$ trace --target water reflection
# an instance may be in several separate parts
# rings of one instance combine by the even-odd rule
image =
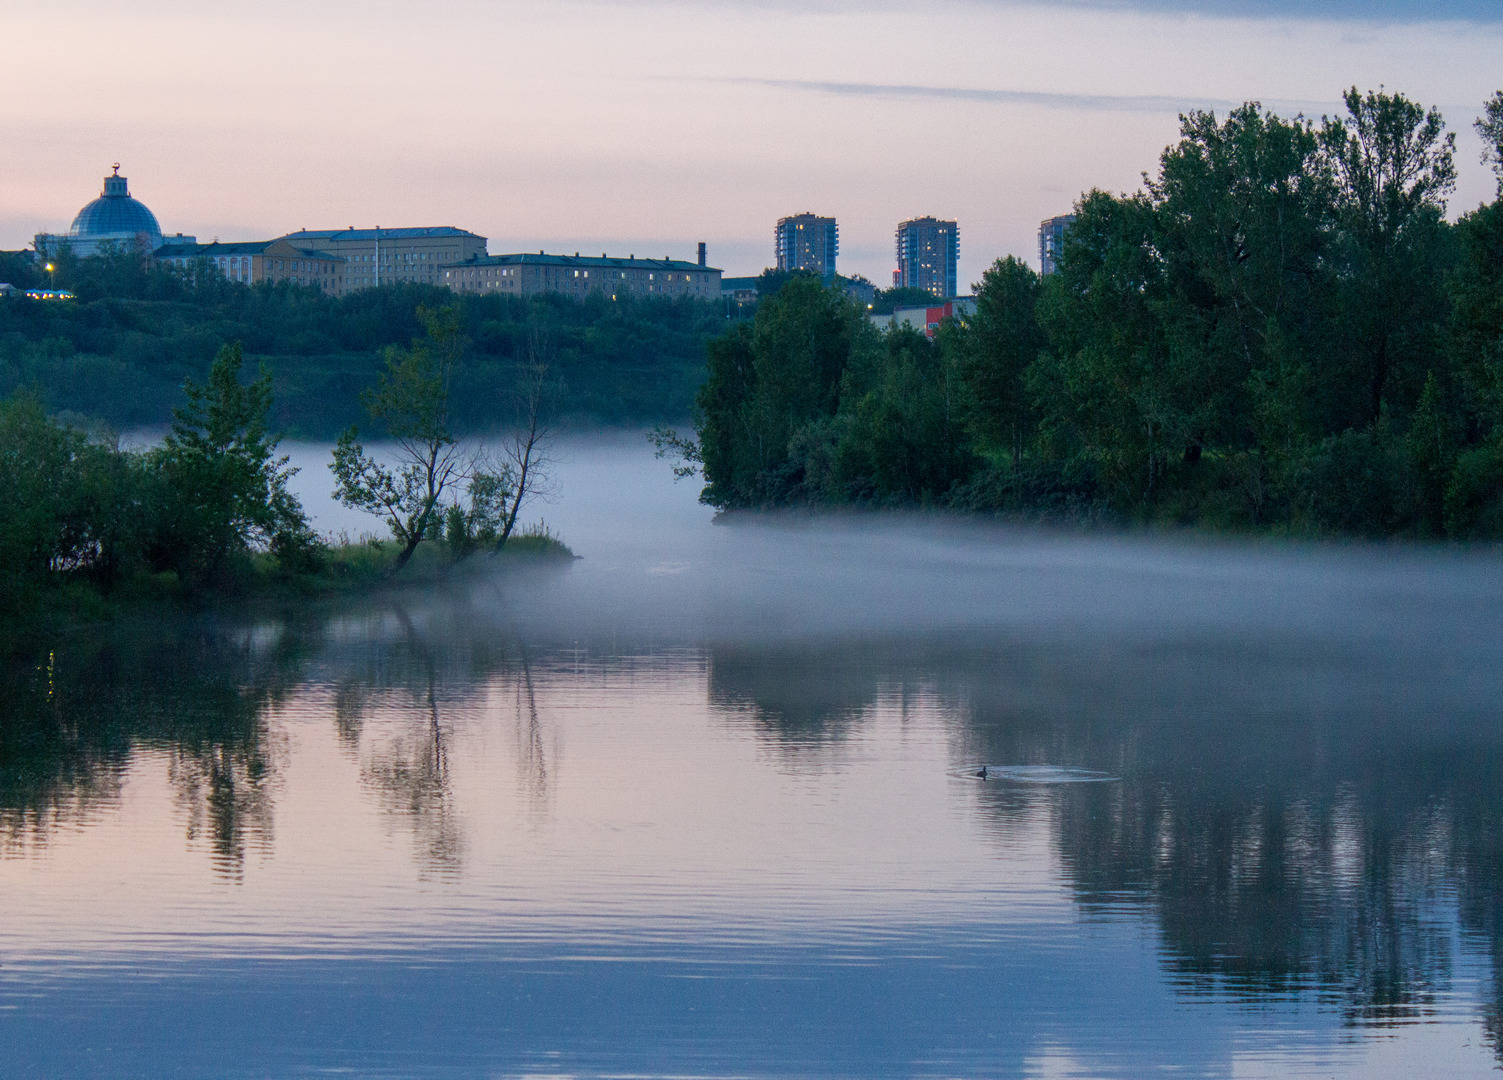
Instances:
[[[292,625],[229,626],[207,619],[146,627],[132,626],[104,637],[79,639],[49,654],[46,663],[10,670],[0,703],[0,823],[10,849],[45,843],[54,830],[86,826],[119,802],[122,777],[136,753],[165,754],[168,775],[190,844],[204,841],[219,872],[238,875],[248,848],[268,849],[272,841],[273,785],[282,746],[268,724],[267,711],[290,694],[309,646],[302,630]]]
[[[1037,809],[1046,809],[1059,858],[1083,911],[1109,917],[1134,908],[1156,920],[1169,970],[1183,991],[1251,1002],[1308,995],[1331,1003],[1353,1024],[1382,1026],[1429,1016],[1439,995],[1454,990],[1454,966],[1461,941],[1478,943],[1492,959],[1492,991],[1484,1007],[1489,1036],[1497,1047],[1503,924],[1503,728],[1493,698],[1451,678],[1451,658],[1409,656],[1403,663],[1294,640],[1128,648],[1108,643],[1006,641],[990,645],[954,638],[926,643],[852,644],[845,649],[737,651],[719,681],[712,677],[712,698],[741,702],[792,748],[848,733],[873,701],[915,688],[940,695],[956,714],[956,759],[1103,770],[1121,783],[1064,785],[1043,791],[997,775],[975,787],[978,808],[1001,833],[1024,829]],[[787,699],[802,687],[816,688],[791,709]]]
[[[972,854],[977,880],[1006,880],[1013,860],[1041,834],[1078,918],[1110,928],[1146,919],[1155,928],[1163,974],[1183,1001],[1314,1003],[1355,1028],[1403,1024],[1438,1015],[1464,997],[1496,1051],[1503,1026],[1503,727],[1490,680],[1456,678],[1456,657],[1420,642],[1350,644],[1278,636],[1137,640],[976,632],[729,642],[638,656],[588,644],[530,643],[473,608],[391,604],[301,622],[192,620],[103,633],[7,675],[0,726],[0,819],[8,855],[42,854],[61,832],[91,828],[119,811],[131,771],[162,762],[188,848],[204,851],[222,882],[243,881],[249,855],[275,856],[279,805],[289,794],[303,722],[321,730],[356,769],[376,819],[404,834],[421,880],[501,882],[533,857],[538,880],[568,880],[597,907],[617,889],[688,909],[716,892],[700,849],[653,845],[654,801],[697,782],[692,770],[767,790],[768,831],[779,830],[775,782],[703,755],[654,780],[648,755],[672,749],[642,734],[661,714],[696,702],[704,729],[725,732],[730,754],[741,740],[817,779],[866,760],[894,770],[912,767],[903,747],[933,725],[944,745],[932,775],[988,841]],[[590,806],[590,785],[617,785],[646,821],[594,822],[623,833],[606,842],[578,827],[502,867],[475,836],[498,828],[494,789],[504,785],[534,826],[560,817],[560,717],[621,709],[596,731],[605,750],[570,767],[587,778],[568,806]],[[1098,770],[1115,783],[1041,785],[950,775],[966,762]],[[842,844],[836,787],[809,798],[805,836]],[[868,891],[933,887],[917,876],[862,886]],[[1487,967],[1482,987],[1469,989],[1468,955]],[[990,907],[979,918],[997,932],[1013,916]],[[764,868],[769,897],[795,891]],[[510,747],[492,758],[483,747],[501,735]],[[507,905],[475,900],[493,920]],[[936,814],[923,827],[956,828]],[[509,756],[511,776],[491,765]],[[636,768],[640,782],[611,772]]]

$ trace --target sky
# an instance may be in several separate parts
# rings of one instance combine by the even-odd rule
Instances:
[[[0,3],[6,58],[0,66],[0,249],[26,246],[37,231],[63,231],[115,161],[166,230],[225,240],[262,239],[300,228],[455,225],[486,235],[491,253],[536,250],[692,258],[699,240],[726,274],[755,274],[771,261],[775,219],[810,209],[840,221],[840,271],[891,284],[896,223],[927,214],[959,221],[962,283],[1008,253],[1037,264],[1036,227],[1092,187],[1131,192],[1177,132],[1179,112],[1257,100],[1285,114],[1336,113],[1343,88],[1384,86],[1441,109],[1458,138],[1459,181],[1452,214],[1494,195],[1470,124],[1503,78],[1503,0],[1243,0],[1017,3],[1000,0],[803,0],[554,0],[528,3],[499,0],[251,0],[232,6],[160,0]]]

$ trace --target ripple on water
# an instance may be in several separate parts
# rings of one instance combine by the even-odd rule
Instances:
[[[1041,765],[1000,765],[977,763],[951,772],[957,778],[1045,785],[1119,781],[1120,778],[1101,771],[1067,766]]]

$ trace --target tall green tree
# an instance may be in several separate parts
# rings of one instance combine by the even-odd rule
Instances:
[[[0,613],[14,615],[37,602],[49,584],[55,568],[87,554],[88,537],[71,526],[80,498],[80,459],[88,450],[81,434],[50,422],[38,398],[22,393],[0,403],[0,567]]]
[[[1160,252],[1166,263],[1172,298],[1163,315],[1179,349],[1195,367],[1205,400],[1203,429],[1192,433],[1191,456],[1210,446],[1225,450],[1284,446],[1310,431],[1306,369],[1324,347],[1319,315],[1322,293],[1329,286],[1328,257],[1333,228],[1334,186],[1312,124],[1301,120],[1287,121],[1249,102],[1218,122],[1213,113],[1196,111],[1181,118],[1181,140],[1163,154],[1159,176],[1147,183],[1157,214]]]
[[[794,438],[813,422],[833,416],[839,403],[842,375],[858,344],[871,345],[871,330],[862,312],[842,293],[806,276],[794,276],[774,295],[761,301],[751,327],[740,323],[707,347],[708,377],[699,397],[698,445],[707,482],[703,500],[725,508],[775,504],[799,497],[806,474],[802,458],[794,452]]]
[[[1168,296],[1167,269],[1158,249],[1154,205],[1144,196],[1120,198],[1095,190],[1081,199],[1056,272],[1048,278],[1039,306],[1039,317],[1051,346],[1027,371],[1027,386],[1040,411],[1044,453],[1071,460],[1074,469],[1100,479],[1113,503],[1126,513],[1144,513],[1157,495],[1168,463],[1181,455],[1199,426],[1196,412],[1205,402],[1183,383],[1161,316]]]
[[[975,462],[970,437],[963,423],[959,335],[952,326],[944,328],[938,341],[931,341],[920,331],[903,326],[886,332],[873,366],[864,379],[851,370],[840,407],[842,424],[835,433],[835,477],[849,497],[864,497],[886,502],[927,504],[938,503],[956,483],[969,474]]]
[[[176,409],[174,423],[162,446],[149,454],[145,463],[150,473],[151,534],[147,542],[147,558],[156,567],[174,570],[191,583],[226,585],[236,557],[251,549],[307,534],[307,523],[301,507],[286,485],[294,471],[275,452],[278,440],[267,431],[267,414],[271,404],[271,377],[265,370],[252,383],[241,382],[242,350],[238,343],[221,348],[203,385],[188,379],[184,388],[188,404]]]
[[[1334,378],[1349,393],[1331,420],[1334,429],[1376,422],[1388,397],[1403,410],[1417,400],[1428,371],[1438,365],[1438,331],[1445,318],[1444,278],[1447,240],[1444,216],[1447,197],[1455,186],[1454,135],[1446,133],[1442,116],[1400,95],[1371,90],[1363,96],[1354,86],[1344,94],[1348,117],[1325,118],[1319,137],[1335,182],[1340,229],[1343,288],[1335,353],[1346,365]]]
[[[1036,312],[1040,290],[1039,276],[1022,261],[1008,255],[986,270],[976,291],[976,308],[956,342],[961,354],[959,362],[966,389],[963,402],[967,423],[981,447],[1007,452],[1014,467],[1019,464],[1036,427],[1036,414],[1025,384],[1025,373],[1047,343]]]

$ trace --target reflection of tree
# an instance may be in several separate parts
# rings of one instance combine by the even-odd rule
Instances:
[[[427,871],[447,876],[457,873],[462,863],[462,831],[451,789],[445,731],[440,715],[439,690],[441,682],[450,690],[469,681],[448,670],[440,673],[435,638],[418,627],[404,606],[393,609],[401,633],[379,656],[379,677],[364,682],[371,689],[403,688],[411,694],[412,705],[387,707],[378,730],[357,720],[340,722],[342,731],[352,725],[363,732],[362,784],[375,794],[384,810],[405,820],[412,828],[421,866]],[[455,658],[451,651],[447,658],[452,666]]]
[[[1446,896],[1458,895],[1463,925],[1502,956],[1503,860],[1498,846],[1503,810],[1495,795],[1503,764],[1497,715],[1433,715],[1454,693],[1440,664],[1431,686],[1411,667],[1358,653],[1317,657],[1297,646],[1254,650],[1229,642],[1180,652],[1109,649],[1075,655],[1062,648],[1000,678],[997,667],[972,673],[968,726],[981,758],[994,761],[1043,760],[1103,769],[1121,776],[1121,783],[1055,789],[1050,802],[1061,859],[1083,905],[1108,908],[1128,897],[1154,911],[1166,946],[1166,960],[1186,985],[1245,995],[1312,992],[1335,999],[1353,1022],[1383,1024],[1425,1013],[1450,978],[1455,949]]]
[[[955,716],[955,762],[1067,765],[1105,770],[1121,782],[1050,787],[978,783],[977,804],[1002,832],[1047,812],[1064,871],[1086,909],[1107,912],[1128,904],[1152,912],[1163,936],[1166,962],[1181,986],[1248,997],[1311,993],[1338,1003],[1352,1022],[1383,1024],[1425,1013],[1451,980],[1456,951],[1447,898],[1454,896],[1464,932],[1490,950],[1496,997],[1485,1019],[1496,1043],[1503,1031],[1503,786],[1503,725],[1496,707],[1445,706],[1457,694],[1447,667],[1266,642],[1256,650],[1234,641],[1186,646],[951,639],[819,648],[715,651],[711,662],[710,701],[750,710],[762,735],[794,749],[843,735],[870,704],[924,692]]]
[[[760,740],[784,752],[807,751],[841,741],[872,704],[878,694],[877,673],[849,663],[849,653],[827,654],[819,650],[718,648],[711,652],[709,667],[709,697],[711,706],[747,716]]]
[[[449,749],[456,717],[498,684],[507,702],[515,689],[519,792],[536,812],[547,810],[552,772],[535,685],[535,665],[510,633],[480,625],[444,604],[409,609],[387,603],[351,606],[312,627],[274,622],[247,624],[215,617],[166,619],[150,627],[133,625],[71,640],[53,656],[0,671],[0,845],[12,848],[43,844],[57,824],[81,825],[117,802],[125,770],[143,753],[162,761],[190,843],[204,844],[220,872],[238,878],[247,852],[271,847],[275,794],[286,739],[267,721],[269,707],[283,700],[316,659],[319,679],[333,687],[333,723],[339,741],[360,764],[362,782],[381,808],[411,830],[421,866],[442,875],[458,871],[463,855],[463,826],[452,788]]]
[[[152,627],[132,626],[72,640],[51,655],[49,666],[9,671],[0,702],[0,826],[10,844],[45,843],[51,824],[87,821],[99,807],[113,803],[129,757],[139,749],[162,751],[170,760],[169,777],[187,821],[190,840],[205,838],[222,873],[238,875],[247,844],[270,843],[271,805],[267,790],[274,774],[274,746],[264,722],[265,707],[285,695],[306,651],[297,632],[185,619]]]
[[[0,834],[7,849],[45,842],[53,825],[88,821],[99,807],[115,803],[119,793],[121,776],[129,747],[107,723],[95,722],[94,710],[80,708],[72,651],[64,651],[60,664],[56,652],[32,664],[15,665],[7,672],[0,698]]]
[[[451,791],[444,732],[440,720],[437,699],[430,680],[425,706],[415,710],[403,710],[406,715],[395,726],[396,730],[373,736],[362,766],[362,783],[376,794],[384,809],[410,822],[418,848],[419,861],[426,870],[446,875],[456,873],[461,865],[462,837]]]
[[[547,808],[549,792],[549,770],[543,740],[543,730],[538,710],[530,663],[524,645],[520,652],[521,675],[515,680],[519,781],[530,807],[536,812]]]

